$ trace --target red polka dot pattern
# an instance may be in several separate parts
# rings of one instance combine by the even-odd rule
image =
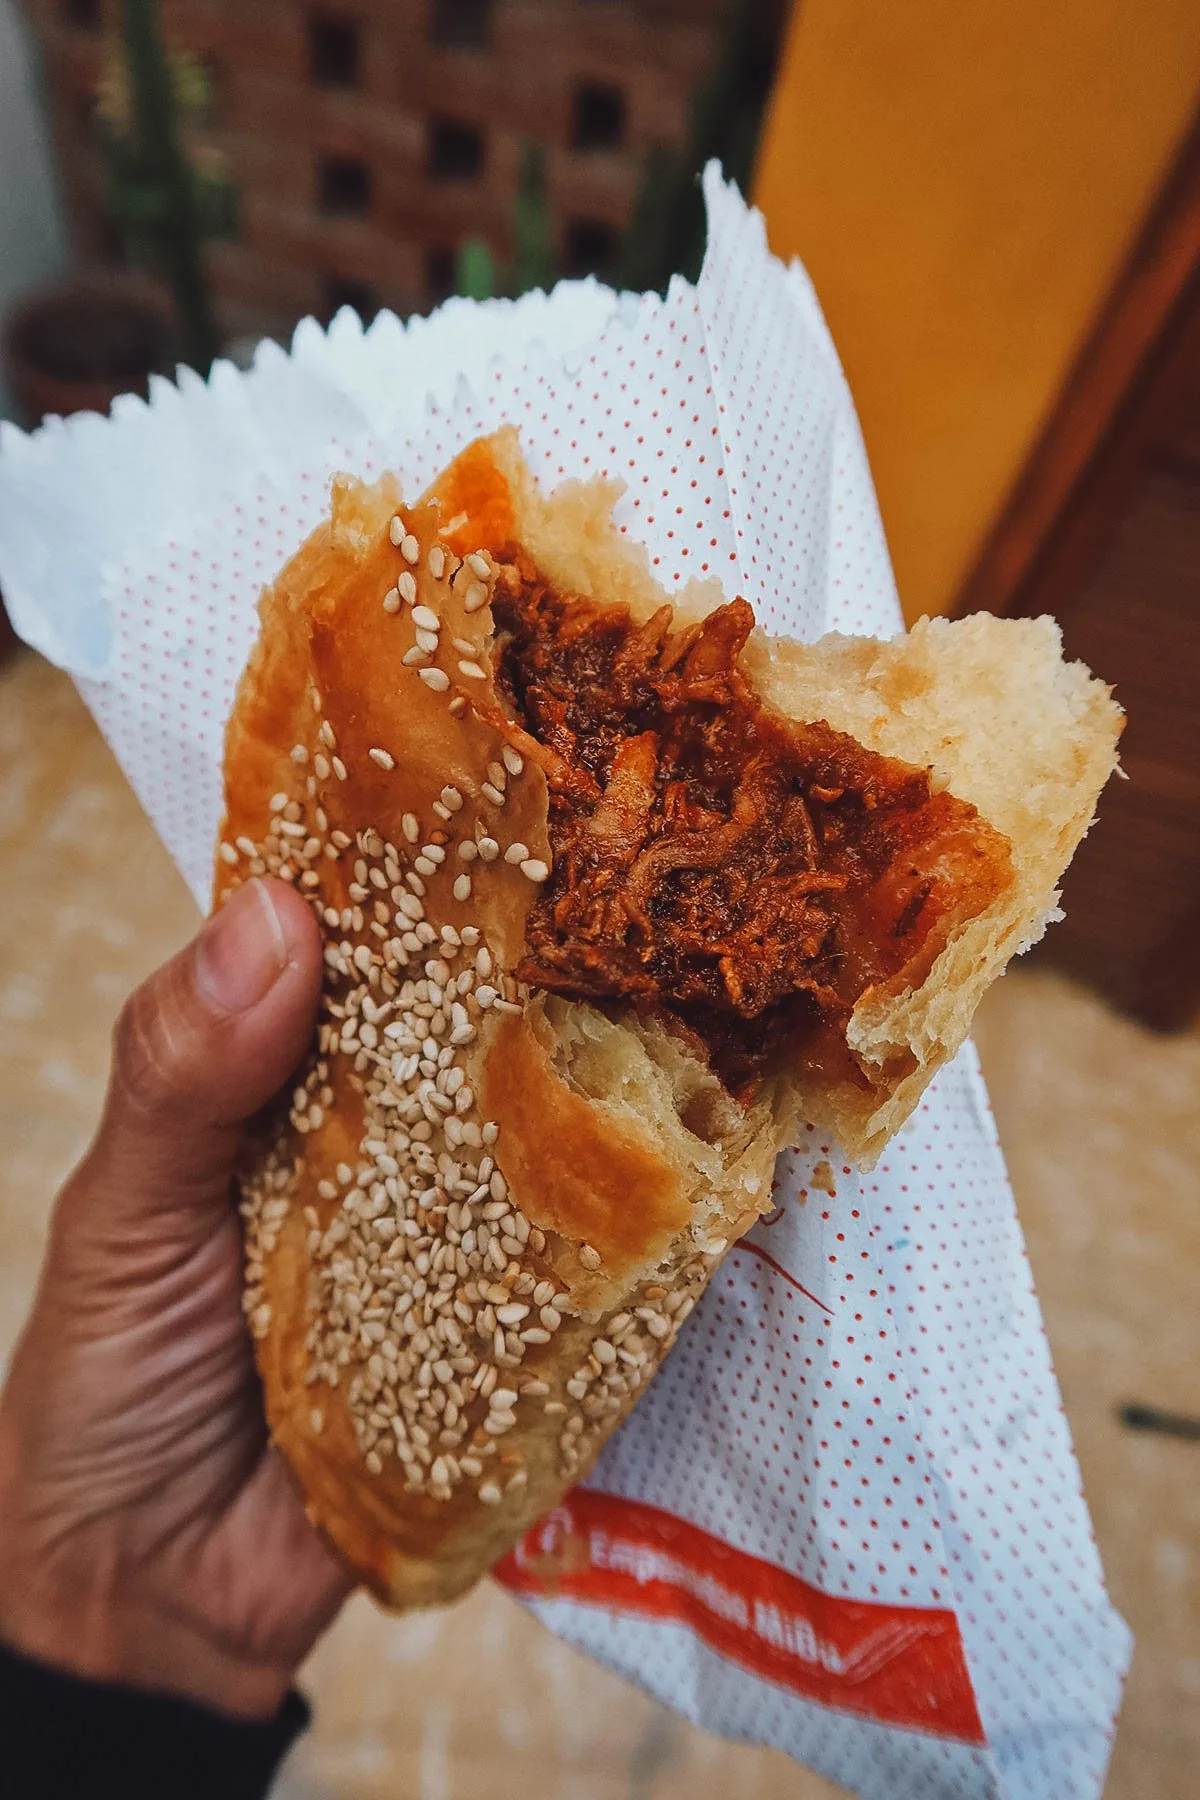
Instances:
[[[207,388],[188,375],[118,409],[114,422],[80,421],[6,447],[0,463],[0,568],[33,635],[79,673],[87,700],[201,904],[206,900],[219,805],[222,732],[236,681],[254,634],[256,595],[325,510],[330,473],[395,468],[415,492],[474,434],[513,421],[543,482],[598,475],[625,484],[617,516],[669,588],[712,578],[751,599],[767,627],[811,637],[829,629],[888,634],[901,623],[863,447],[843,376],[807,277],[768,258],[761,221],[709,171],[710,250],[697,289],[675,282],[666,299],[618,297],[590,282],[483,308],[455,301],[428,321],[300,326],[290,353],[264,345],[248,375],[219,366]],[[678,1625],[608,1616],[561,1600],[537,1606],[553,1629],[716,1731],[775,1744],[866,1796],[1088,1800],[1100,1790],[1128,1638],[1107,1602],[1012,1202],[972,1052],[966,1051],[932,1086],[920,1112],[871,1175],[855,1174],[815,1131],[779,1167],[774,1209],[727,1259],[650,1393],[602,1458],[593,1486],[660,1507],[839,1598],[955,1609],[989,1745],[986,1751],[823,1709],[751,1676]],[[20,533],[52,477],[60,543]],[[106,607],[113,641],[106,669],[81,647],[103,641]]]
[[[702,1681],[705,1723],[777,1744],[865,1795],[1096,1796],[1100,1791],[1129,1640],[1107,1601],[1013,1204],[972,1047],[934,1081],[918,1113],[869,1176],[845,1166],[835,1145],[813,1130],[778,1164],[773,1210],[727,1258],[649,1393],[601,1458],[591,1486],[670,1509],[712,1535],[801,1577],[833,1597],[955,1608],[991,1753],[927,1741],[930,1762],[915,1761],[911,1734],[854,1723],[833,1744],[810,1716],[817,1709],[762,1684],[751,1711],[740,1675],[720,1700],[721,1659],[677,1627],[655,1626],[652,1650],[635,1633],[603,1636],[604,1656],[666,1697]],[[592,1647],[595,1620],[583,1614],[566,1632],[580,1647]]]

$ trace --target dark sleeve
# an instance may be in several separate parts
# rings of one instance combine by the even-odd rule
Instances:
[[[0,1644],[0,1790],[10,1800],[262,1800],[285,1754],[310,1717],[303,1697],[291,1692],[273,1720],[250,1723],[219,1715],[185,1699],[84,1680],[27,1659]]]

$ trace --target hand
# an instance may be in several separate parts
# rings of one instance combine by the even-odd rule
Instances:
[[[0,1637],[22,1652],[92,1678],[171,1690],[239,1716],[267,1716],[277,1709],[300,1662],[339,1608],[350,1582],[310,1525],[280,1458],[267,1441],[249,1337],[241,1310],[241,1238],[230,1180],[247,1121],[290,1076],[312,1033],[321,975],[319,934],[307,906],[284,883],[251,882],[239,890],[192,944],[135,993],[118,1022],[110,1090],[95,1143],[55,1204],[40,1290],[0,1401]]]

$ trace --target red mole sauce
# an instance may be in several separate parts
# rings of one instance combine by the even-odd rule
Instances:
[[[824,723],[791,724],[764,707],[738,662],[755,620],[744,599],[722,606],[702,621],[675,629],[669,605],[638,626],[626,607],[561,595],[540,577],[522,552],[507,551],[493,600],[498,690],[548,778],[553,869],[527,922],[527,956],[517,978],[560,995],[661,1009],[698,1042],[730,1091],[746,1100],[784,1052],[827,1060],[832,1033],[843,1047],[846,1021],[863,991],[913,964],[927,968],[955,922],[980,912],[1011,878],[1009,845],[970,805],[931,789],[927,772],[874,753]]]

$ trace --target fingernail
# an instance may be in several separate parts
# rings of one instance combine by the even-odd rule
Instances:
[[[196,950],[196,974],[199,987],[224,1011],[235,1013],[250,1009],[264,997],[287,965],[287,942],[267,888],[257,877],[240,886],[202,931]]]

